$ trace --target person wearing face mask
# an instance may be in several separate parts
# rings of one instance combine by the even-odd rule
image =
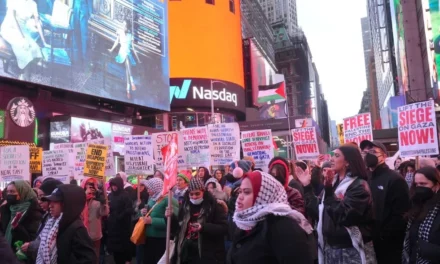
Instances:
[[[199,178],[195,177],[190,180],[189,188],[184,201],[179,210],[177,217],[172,212],[172,210],[167,210],[166,217],[171,216],[172,226],[172,233],[176,234],[175,239],[175,247],[170,264],[201,264],[224,263],[225,253],[224,238],[228,230],[226,211],[209,192],[205,191],[203,182]]]
[[[387,151],[385,147],[381,142],[365,140],[360,143],[360,147],[367,167],[371,173],[369,183],[373,199],[374,205],[375,224],[373,232],[373,239],[377,260],[379,264],[402,263],[402,254],[403,242],[406,225],[406,221],[404,215],[408,212],[410,205],[408,185],[406,184],[405,179],[396,172],[388,167],[385,163],[387,156]]]
[[[37,196],[34,191],[28,183],[22,180],[18,180],[12,182],[7,185],[6,205],[1,207],[1,228],[5,235],[6,240],[11,247],[16,248],[13,246],[16,241],[29,242],[34,240],[37,235],[38,228],[41,222],[42,216],[38,203]]]
[[[408,224],[404,241],[403,258],[402,264],[413,264],[436,263],[440,263],[440,195],[439,191],[440,187],[440,175],[435,168],[429,167],[425,167],[416,171],[411,190],[412,194],[411,198],[413,205],[411,209],[408,213]]]

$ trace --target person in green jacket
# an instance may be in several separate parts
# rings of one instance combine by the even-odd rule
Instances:
[[[168,195],[162,195],[163,189],[163,180],[159,178],[153,178],[146,181],[146,187],[150,197],[146,208],[142,209],[141,213],[144,218],[144,222],[146,225],[146,242],[144,246],[144,253],[143,264],[157,264],[165,252],[166,246],[166,230],[165,211],[168,205]],[[172,198],[171,204],[173,208],[173,212],[178,212],[179,207],[177,199]],[[146,215],[151,209],[151,212],[148,216]]]

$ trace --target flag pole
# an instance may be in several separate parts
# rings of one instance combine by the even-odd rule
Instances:
[[[167,218],[167,222],[166,239],[166,264],[169,264],[170,262],[170,247],[171,229],[171,213]],[[168,196],[168,209],[171,210],[172,210],[172,198],[173,198],[171,189],[170,191],[169,189]]]

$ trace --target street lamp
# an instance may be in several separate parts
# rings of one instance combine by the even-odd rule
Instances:
[[[215,122],[214,119],[214,107],[213,90],[213,84],[216,83],[221,83],[225,85],[226,87],[226,83],[221,81],[216,80],[212,80],[210,81],[211,97],[211,121],[214,125]]]

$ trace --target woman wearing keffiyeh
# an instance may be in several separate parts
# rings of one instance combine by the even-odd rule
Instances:
[[[265,172],[255,171],[245,175],[240,188],[240,193],[236,202],[236,208],[233,219],[238,228],[228,255],[228,263],[232,264],[245,263],[261,264],[266,263],[314,263],[309,250],[308,237],[312,232],[312,228],[303,215],[297,211],[290,208],[284,188],[275,178]]]
[[[432,167],[425,167],[415,172],[414,180],[411,189],[413,194],[412,198],[413,206],[408,215],[409,219],[408,226],[404,242],[403,260],[402,263],[407,264],[423,264],[440,263],[440,216],[439,212],[440,208],[440,175],[436,169]]]
[[[145,208],[141,210],[141,214],[144,220],[146,226],[146,241],[144,247],[144,253],[143,264],[156,264],[160,259],[164,253],[166,248],[166,232],[165,211],[168,204],[168,195],[162,196],[163,186],[164,185],[162,179],[158,178],[153,178],[146,181],[145,185],[149,194],[149,199],[148,204]],[[177,200],[173,198],[171,203],[176,213],[179,206]],[[151,210],[151,214],[146,215],[150,210]]]

